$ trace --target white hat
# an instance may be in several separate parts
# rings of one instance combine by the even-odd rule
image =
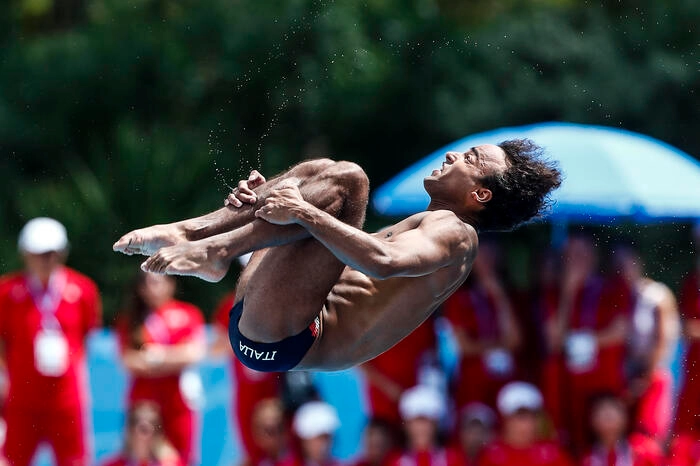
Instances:
[[[31,220],[25,224],[20,233],[18,241],[18,247],[20,251],[32,254],[41,254],[54,251],[62,251],[68,248],[68,241],[65,227],[59,222],[51,218],[43,217],[38,217]]]
[[[504,416],[508,416],[513,414],[522,409],[537,411],[541,409],[543,404],[543,398],[540,392],[534,385],[524,382],[511,382],[504,386],[500,391],[498,395],[497,404],[499,412]]]
[[[408,420],[422,417],[430,419],[438,422],[445,414],[445,401],[440,392],[428,386],[422,385],[418,385],[403,392],[399,404],[399,408],[401,416],[404,420]]]
[[[310,439],[321,435],[332,434],[340,427],[340,421],[334,407],[327,403],[320,401],[312,401],[304,404],[298,409],[294,417],[293,424],[293,428],[296,434],[302,439]]]

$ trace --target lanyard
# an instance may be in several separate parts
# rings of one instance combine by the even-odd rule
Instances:
[[[52,273],[49,279],[46,289],[43,289],[39,280],[33,276],[28,276],[26,280],[27,286],[33,301],[41,316],[41,325],[44,330],[50,330],[61,331],[61,326],[56,316],[57,310],[62,300],[64,290],[67,280],[64,270],[57,270]]]

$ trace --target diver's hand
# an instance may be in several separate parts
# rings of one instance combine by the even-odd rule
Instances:
[[[264,204],[255,212],[255,216],[274,224],[283,225],[295,223],[301,214],[311,206],[303,198],[297,185],[293,184],[286,184],[273,190],[267,197]]]
[[[243,206],[243,204],[255,204],[258,198],[256,194],[253,190],[266,182],[266,178],[256,170],[252,170],[248,179],[239,181],[237,188],[233,189],[224,201],[224,205],[238,208]]]

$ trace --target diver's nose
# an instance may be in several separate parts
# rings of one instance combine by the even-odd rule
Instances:
[[[451,164],[452,163],[453,163],[458,159],[459,155],[459,153],[457,152],[451,151],[446,153],[446,161]]]

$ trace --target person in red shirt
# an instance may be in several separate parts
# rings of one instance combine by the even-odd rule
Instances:
[[[253,422],[253,414],[260,401],[280,396],[281,380],[279,373],[256,371],[247,367],[234,356],[228,336],[229,315],[235,301],[235,293],[229,293],[221,300],[214,313],[212,323],[214,338],[211,349],[213,355],[224,355],[231,358],[231,366],[235,381],[234,400],[234,422],[237,426],[243,448],[248,460],[253,464],[258,463],[260,458],[263,454],[256,445],[250,427]]]
[[[489,445],[483,450],[478,466],[574,466],[570,459],[557,443],[540,439],[538,428],[542,414],[543,400],[540,391],[532,384],[516,381],[505,385],[498,394],[497,406],[502,419],[501,437]]]
[[[154,402],[160,410],[163,420],[163,432],[186,463],[194,463],[193,437],[195,426],[195,416],[193,411],[201,394],[201,382],[196,374],[186,369],[201,360],[206,352],[204,321],[201,311],[193,305],[174,299],[176,284],[172,277],[139,272],[132,292],[131,301],[122,314],[118,326],[122,349],[122,361],[133,378],[128,398],[130,404],[144,400]]]
[[[694,269],[683,281],[679,301],[680,312],[683,320],[683,335],[686,341],[687,345],[683,367],[688,368],[695,368],[700,367],[700,222],[693,228],[693,238],[696,251],[696,265]],[[679,397],[674,430],[678,434],[693,433],[693,437],[699,432],[696,420],[700,415],[700,377],[692,376],[690,372],[686,373]]]
[[[627,394],[634,406],[634,417],[633,424],[635,429],[657,440],[661,446],[665,443],[671,426],[673,413],[673,378],[671,372],[671,359],[678,343],[679,319],[677,304],[673,292],[665,285],[644,276],[643,263],[640,253],[628,246],[620,246],[614,250],[614,256],[620,276],[631,291],[630,322],[630,331],[627,337],[626,360]]]
[[[9,388],[5,405],[7,432],[4,453],[11,465],[28,465],[41,441],[47,442],[52,448],[58,465],[88,465],[90,454],[85,437],[90,427],[86,420],[89,406],[85,360],[85,339],[89,331],[100,323],[101,305],[97,287],[89,278],[65,266],[68,244],[65,228],[55,220],[47,218],[35,218],[27,223],[21,231],[18,245],[25,264],[25,271],[0,277],[0,340],[4,349],[4,363],[9,381]]]
[[[366,382],[366,392],[369,403],[370,417],[382,419],[391,424],[395,435],[400,432],[401,420],[398,407],[400,397],[405,390],[417,384],[421,367],[430,362],[436,356],[436,336],[433,318],[429,318],[414,331],[392,348],[361,366]]]
[[[480,247],[473,266],[473,276],[443,304],[445,315],[453,327],[460,354],[460,363],[453,385],[454,397],[459,409],[470,402],[482,402],[490,406],[495,406],[495,397],[500,388],[515,377],[515,361],[513,353],[519,345],[521,337],[511,303],[497,272],[499,251],[497,245],[491,240],[485,240],[480,243]]]
[[[400,400],[400,411],[404,424],[404,430],[406,438],[406,449],[393,461],[392,466],[464,466],[460,453],[451,448],[444,448],[438,443],[439,423],[445,416],[446,412],[445,400],[441,393],[429,386],[419,385],[405,391]]]
[[[582,466],[615,466],[619,465],[632,466],[660,466],[665,464],[663,454],[657,442],[651,438],[638,433],[628,434],[628,415],[627,408],[620,398],[612,394],[599,395],[592,403],[591,418],[591,427],[596,440],[594,447],[583,459]]]
[[[367,424],[363,433],[363,450],[358,458],[352,464],[352,466],[391,466],[396,457],[397,453],[394,443],[394,433],[393,426],[382,419],[376,418],[372,418]]]
[[[140,401],[131,406],[127,415],[127,421],[126,432],[123,450],[119,455],[105,462],[102,466],[185,466],[175,450],[163,435],[162,420],[158,408],[154,403],[146,401]]]
[[[598,252],[591,237],[585,234],[576,234],[569,238],[564,249],[564,263],[557,310],[545,324],[551,356],[560,362],[563,382],[561,402],[564,422],[570,445],[579,454],[586,450],[587,443],[584,420],[588,411],[587,403],[593,395],[602,391],[621,393],[625,385],[624,368],[625,340],[629,326],[627,311],[629,307],[629,291],[621,280],[604,280],[598,273]]]
[[[269,398],[258,402],[253,410],[251,423],[248,427],[255,450],[259,453],[253,457],[249,456],[242,462],[243,466],[279,466],[289,459],[289,440],[287,434],[286,422],[283,404],[279,398]]]
[[[292,425],[293,430],[299,441],[299,451],[297,455],[292,455],[287,461],[283,462],[283,466],[340,466],[340,462],[332,456],[331,449],[334,434],[340,426],[340,421],[334,407],[322,401],[312,401],[302,404],[295,413]]]

